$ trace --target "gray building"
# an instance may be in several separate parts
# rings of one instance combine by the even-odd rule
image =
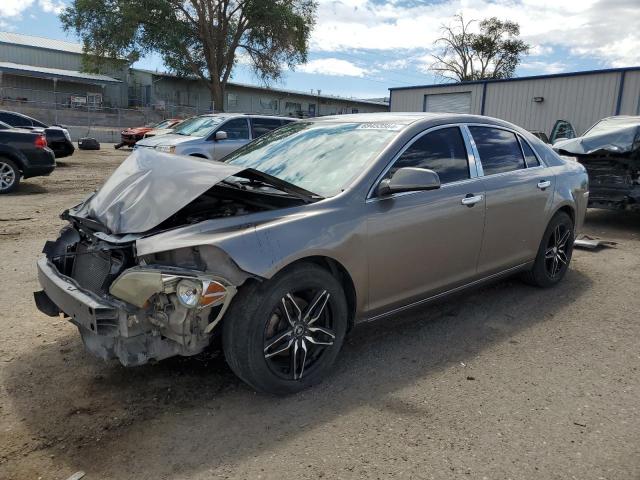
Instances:
[[[424,111],[480,114],[504,119],[532,131],[540,131],[549,134],[558,120],[570,122],[578,136],[600,119],[614,115],[640,115],[640,67],[631,67],[560,74],[523,77],[501,80],[486,80],[457,83],[390,88],[390,110],[395,112],[406,111]]]
[[[211,111],[212,107],[209,90],[197,80],[179,77],[164,73],[129,68],[125,65],[107,67],[97,75],[82,72],[82,45],[75,43],[0,31],[0,98],[4,104],[29,114],[26,107],[37,108],[76,109],[85,110],[87,106],[94,110],[105,111],[124,108],[147,109],[161,115],[186,115]],[[224,109],[231,112],[264,113],[283,115],[310,116],[364,112],[376,112],[388,110],[388,104],[376,101],[370,101],[233,83],[227,86]],[[214,106],[219,111],[221,106]]]

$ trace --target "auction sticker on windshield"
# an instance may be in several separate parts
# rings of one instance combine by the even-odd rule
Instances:
[[[356,129],[370,129],[385,130],[398,131],[402,129],[404,125],[400,124],[386,123],[361,123]]]

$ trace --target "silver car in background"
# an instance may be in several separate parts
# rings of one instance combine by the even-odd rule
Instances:
[[[272,116],[239,114],[210,114],[190,118],[184,121],[169,134],[146,138],[136,144],[136,148],[152,148],[161,152],[200,157],[212,160],[219,160],[251,141],[271,131],[296,120],[292,118]]]
[[[530,283],[545,288],[558,284],[568,270],[575,236],[582,226],[588,199],[588,177],[582,164],[563,160],[547,145],[523,129],[497,119],[472,115],[388,113],[335,116],[295,122],[257,139],[220,162],[137,149],[114,173],[97,193],[61,216],[69,222],[56,241],[48,242],[37,264],[42,291],[34,293],[39,310],[54,317],[62,312],[77,326],[87,349],[99,357],[134,366],[176,355],[195,355],[208,347],[217,331],[221,336],[225,358],[234,372],[255,389],[278,394],[298,391],[321,380],[337,359],[346,334],[355,323],[391,316],[405,309],[499,277],[519,273]]]

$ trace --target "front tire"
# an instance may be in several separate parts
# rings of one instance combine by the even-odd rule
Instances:
[[[0,157],[0,194],[10,193],[16,189],[20,183],[21,175],[17,165],[13,161],[6,158]]]
[[[524,280],[528,283],[532,285],[544,288],[553,286],[560,282],[565,275],[570,263],[573,249],[574,237],[574,225],[570,216],[564,212],[557,212],[549,223],[541,241],[534,265],[532,269],[524,275]]]
[[[304,263],[283,271],[270,280],[263,282],[251,282],[241,288],[226,315],[223,326],[223,349],[227,362],[236,375],[256,390],[277,395],[295,393],[319,382],[332,367],[342,346],[348,323],[348,309],[342,285],[328,271],[313,263]]]

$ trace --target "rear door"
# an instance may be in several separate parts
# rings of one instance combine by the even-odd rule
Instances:
[[[509,130],[491,126],[470,126],[469,130],[475,143],[484,177],[483,178],[486,203],[485,232],[478,265],[478,273],[483,276],[501,271],[532,260],[535,256],[545,228],[548,209],[550,208],[555,185],[555,178],[539,159],[530,146],[519,134]]]
[[[469,154],[463,134],[459,127],[451,126],[430,131],[415,138],[382,178],[388,178],[400,167],[429,168],[440,175],[441,187],[435,190],[398,193],[388,196],[367,199],[367,224],[368,228],[367,253],[369,260],[369,310],[372,317],[469,281],[475,274],[484,226],[484,201],[482,179],[478,178],[473,156]]]
[[[252,139],[255,139],[275,129],[279,128],[283,124],[281,120],[277,118],[265,118],[255,117],[250,119],[251,125]]]
[[[213,149],[212,160],[219,160],[236,150],[250,141],[250,136],[249,123],[247,118],[232,118],[221,125],[217,130],[226,132],[227,138],[223,140],[212,141]]]

